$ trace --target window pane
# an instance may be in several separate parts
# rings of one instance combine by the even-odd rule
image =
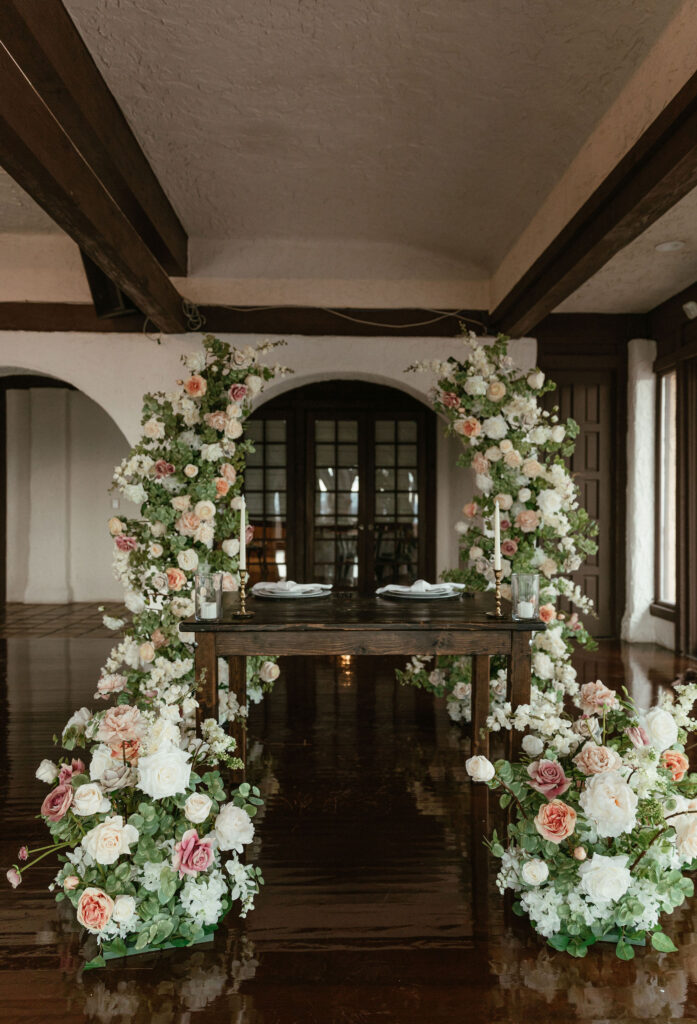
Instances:
[[[674,371],[660,377],[660,428],[659,495],[659,549],[657,553],[659,565],[659,587],[658,600],[674,605],[676,598],[676,405],[677,377]]]

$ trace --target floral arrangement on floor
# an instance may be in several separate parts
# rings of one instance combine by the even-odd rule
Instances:
[[[448,431],[462,440],[463,448],[457,464],[475,470],[476,499],[463,506],[463,519],[456,527],[461,538],[461,568],[447,571],[443,576],[479,591],[493,588],[493,518],[495,503],[501,509],[502,595],[509,599],[511,573],[538,572],[541,576],[541,618],[548,626],[533,639],[533,703],[525,720],[517,718],[506,701],[505,659],[493,659],[491,729],[527,728],[534,718],[542,731],[552,710],[577,689],[576,674],[570,660],[575,644],[593,647],[592,639],[575,612],[568,617],[557,609],[558,598],[564,597],[581,612],[591,611],[592,604],[570,577],[595,550],[597,528],[579,502],[579,493],[565,462],[572,455],[579,426],[572,420],[561,423],[557,414],[542,409],[539,399],[554,387],[539,369],[524,371],[516,366],[508,353],[508,339],[502,336],[487,345],[470,332],[462,340],[464,351],[460,358],[415,364],[409,370],[436,373],[439,381],[433,393],[433,407],[448,420]],[[471,717],[470,659],[443,656],[433,665],[425,659],[413,658],[405,671],[398,674],[402,682],[425,688],[446,699],[451,719],[467,722]]]
[[[98,937],[102,953],[93,963],[101,966],[105,957],[203,940],[236,900],[243,918],[251,908],[262,880],[260,870],[239,857],[255,835],[252,819],[263,802],[258,788],[242,783],[227,794],[219,768],[244,769],[244,763],[235,756],[235,742],[214,719],[205,720],[197,736],[193,635],[178,632],[181,620],[193,614],[193,573],[222,572],[225,590],[237,590],[241,484],[250,441],[244,438],[242,422],[262,385],[284,369],[260,365],[256,358],[274,346],[238,349],[209,335],[202,349],[183,358],[189,376],[173,392],[149,394],[144,397],[141,440],[115,472],[114,482],[123,497],[139,506],[138,518],[112,517],[108,526],[114,541],[114,572],[125,588],[125,603],[132,616],[130,623],[104,616],[106,625],[125,634],[112,650],[96,684],[95,700],[115,701],[110,707],[93,712],[84,706],[71,717],[61,735],[64,752],[57,762],[43,760],[36,777],[52,787],[40,808],[53,842],[37,850],[20,849],[18,862],[6,875],[15,888],[28,868],[57,850],[62,865],[52,885],[58,900],[70,900],[81,925]],[[259,699],[279,675],[274,659],[249,658],[250,699]],[[231,693],[220,694],[224,720],[245,720],[247,713]]]
[[[697,718],[690,717],[697,694],[697,673],[693,673],[663,695],[657,704],[644,712],[598,681],[583,685],[575,698],[577,713],[567,715],[572,742],[560,744],[528,733],[523,740],[525,755],[519,762],[491,761],[481,755],[470,758],[465,765],[471,778],[501,792],[500,805],[511,810],[505,847],[495,832],[488,844],[493,855],[502,861],[496,881],[501,894],[510,889],[515,895],[514,912],[528,917],[534,929],[555,948],[581,958],[595,941],[612,939],[618,957],[627,960],[634,956],[632,945],[650,940],[654,948],[665,953],[677,948],[661,928],[660,916],[670,913],[694,893],[694,884],[684,873],[697,869],[697,774],[690,774],[685,745],[688,735],[697,729]]]

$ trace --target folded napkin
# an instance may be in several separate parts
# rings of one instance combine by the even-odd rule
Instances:
[[[448,582],[432,584],[424,580],[418,580],[410,586],[406,586],[390,584],[376,590],[376,594],[391,594],[395,596],[426,594],[433,596],[439,596],[452,595],[465,589],[465,584],[452,582]]]
[[[292,593],[296,594],[317,592],[317,590],[331,590],[333,585],[319,583],[301,584],[291,580],[286,581],[272,582],[260,582],[254,585],[252,589],[252,593],[265,594],[279,594]]]

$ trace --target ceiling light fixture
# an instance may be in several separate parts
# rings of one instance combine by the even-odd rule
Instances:
[[[684,248],[686,243],[681,240],[671,240],[660,243],[655,246],[656,251],[662,253],[678,251]]]

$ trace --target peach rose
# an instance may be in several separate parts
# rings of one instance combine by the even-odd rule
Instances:
[[[226,496],[229,490],[230,486],[227,480],[222,477],[217,477],[214,481],[216,488],[216,492],[217,496],[222,497]]]
[[[127,679],[125,676],[116,674],[109,674],[100,677],[97,684],[97,691],[95,694],[95,699],[107,699],[113,694],[123,691],[127,685]]]
[[[45,798],[41,806],[41,815],[53,822],[58,822],[63,818],[72,804],[73,796],[73,789],[70,783],[63,783],[52,790]]]
[[[543,622],[547,623],[555,619],[556,614],[554,605],[550,604],[540,606],[539,617]],[[503,544],[502,549],[503,551]]]
[[[536,459],[528,459],[523,463],[522,470],[525,475],[530,478],[533,479],[542,474],[542,466]]]
[[[184,472],[185,476],[189,479],[193,479],[198,475],[199,471],[197,466],[193,464],[187,464],[184,468]]]
[[[205,396],[207,389],[207,384],[204,378],[197,374],[193,374],[184,384],[184,388],[188,396],[193,398]]]
[[[156,651],[168,644],[168,640],[166,636],[158,626],[153,632],[151,636],[152,642]]]
[[[155,645],[150,641],[144,641],[139,648],[139,658],[145,663],[151,663],[155,657]]]
[[[222,590],[225,592],[235,592],[240,588],[237,580],[231,573],[227,572],[222,574]]]
[[[140,753],[140,740],[133,740],[121,743],[117,746],[111,749],[111,757],[122,762],[126,762],[131,765],[137,764]]]
[[[506,393],[506,387],[502,382],[497,380],[490,383],[487,389],[487,396],[490,401],[500,401]]]
[[[501,542],[501,551],[504,556],[509,558],[515,555],[518,549],[518,544],[516,540],[512,539],[506,539]]]
[[[617,707],[618,703],[615,691],[608,688],[599,680],[587,683],[581,686],[579,697],[581,710],[587,715],[592,715],[602,711],[605,708],[609,709]]]
[[[494,500],[501,510],[506,511],[510,509],[513,503],[513,498],[508,494],[504,493],[500,493],[495,496]]]
[[[527,533],[533,532],[539,525],[539,519],[538,514],[533,510],[525,509],[516,514],[515,524],[522,532]]]
[[[114,907],[114,901],[101,889],[94,887],[87,887],[81,895],[77,905],[77,919],[80,924],[93,934],[103,931],[111,918]]]
[[[207,425],[213,429],[220,431],[224,431],[227,424],[227,417],[225,413],[221,411],[218,411],[209,413],[204,416],[204,420]]]
[[[189,495],[179,495],[171,499],[171,506],[175,511],[184,512],[188,511],[190,507],[190,502],[191,500]],[[194,465],[193,469],[197,469]],[[190,476],[192,474],[186,474]]]
[[[146,729],[138,708],[125,704],[109,708],[100,723],[96,738],[113,748],[123,743],[140,739]]]
[[[572,835],[575,829],[577,815],[574,809],[557,798],[548,803],[542,804],[534,820],[535,828],[544,840],[559,844],[565,839]]]
[[[113,517],[108,520],[108,527],[111,534],[113,536],[119,535],[123,532],[124,526],[123,522],[117,517]]]
[[[186,575],[182,570],[176,567],[171,567],[166,569],[166,574],[169,587],[171,591],[180,591],[186,583],[187,580]]]
[[[472,461],[472,466],[476,473],[480,474],[484,474],[488,473],[490,464],[488,460],[485,456],[478,452],[475,455]]]
[[[185,513],[176,521],[175,526],[179,533],[185,536],[193,536],[200,525],[201,521],[198,515],[193,510]]]
[[[478,508],[476,502],[468,502],[463,507],[463,515],[468,518],[473,518],[477,514]]]
[[[457,420],[453,425],[455,432],[467,437],[477,437],[481,432],[481,423],[474,417],[471,416],[464,419]]]
[[[622,766],[622,758],[614,749],[599,745],[592,741],[588,741],[577,755],[573,758],[573,762],[585,776],[600,774],[607,771],[616,771]]]
[[[684,777],[689,767],[689,759],[681,752],[669,749],[663,752],[662,757],[663,766],[672,773],[673,781],[680,782]]]
[[[151,542],[148,549],[150,554],[153,558],[157,558],[161,557],[164,551],[163,546],[156,542]]]
[[[231,486],[236,482],[237,473],[236,469],[229,463],[223,463],[220,467],[220,474]]]
[[[517,451],[513,450],[508,452],[504,456],[504,462],[509,468],[518,469],[522,464],[523,460],[521,455]]]

